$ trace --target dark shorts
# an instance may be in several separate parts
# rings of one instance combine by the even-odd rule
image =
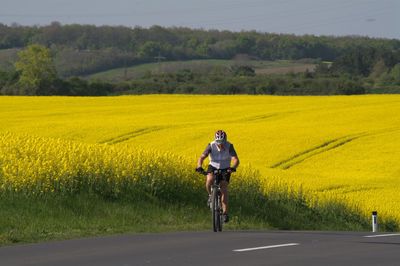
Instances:
[[[223,180],[229,183],[230,179],[231,173],[226,172],[221,176],[221,180]],[[207,172],[207,173],[211,173],[215,170],[216,170],[218,169],[212,166],[213,165],[208,165]],[[227,170],[225,169],[220,169],[223,170]]]

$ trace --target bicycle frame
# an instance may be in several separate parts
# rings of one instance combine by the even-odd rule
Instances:
[[[220,184],[221,181],[224,180],[224,176],[229,174],[229,172],[225,169],[217,169],[212,172],[214,176],[214,181],[211,187],[211,204],[210,208],[212,213],[212,218],[213,230],[214,232],[221,231],[222,231],[222,223],[223,225],[222,218],[223,214],[222,201],[222,196]],[[207,172],[203,170],[201,174],[205,175],[209,174]]]
[[[213,230],[214,232],[221,231],[222,231],[222,223],[223,225],[222,218],[223,214],[222,203],[222,196],[220,184],[221,180],[223,180],[224,175],[226,175],[228,171],[218,169],[213,171],[214,177],[214,181],[211,187],[212,196],[211,203],[212,218]]]

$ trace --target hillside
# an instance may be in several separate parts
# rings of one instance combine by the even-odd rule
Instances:
[[[228,60],[207,59],[203,60],[198,60],[178,61],[151,63],[143,64],[137,66],[122,68],[118,68],[85,76],[86,79],[99,80],[111,82],[118,82],[130,80],[138,78],[142,78],[147,75],[158,74],[165,74],[169,73],[174,74],[181,71],[189,70],[193,73],[201,75],[210,74],[214,71],[219,71],[222,73],[226,73],[230,72],[232,67],[237,66],[247,66],[253,68],[257,75],[275,74],[302,73],[307,71],[313,72],[317,64],[311,61],[307,62],[302,61],[282,60],[271,61],[265,60]]]
[[[220,94],[258,94],[303,95],[360,94],[373,93],[398,93],[400,89],[400,40],[349,36],[343,37],[306,35],[300,36],[249,31],[237,32],[154,26],[149,28],[82,25],[65,25],[55,22],[50,25],[30,27],[15,25],[11,27],[0,23],[0,94],[11,95],[105,95],[169,93]],[[31,69],[37,69],[37,61],[25,66],[25,71],[15,69],[15,63],[19,60],[15,52],[28,50],[36,45],[50,57],[42,68],[54,69],[51,75],[41,75],[39,69],[35,76],[42,76],[43,80],[32,77],[20,78],[25,74],[29,74]],[[95,77],[90,82],[76,77],[91,76]],[[39,58],[32,55],[28,58]]]
[[[52,49],[59,74],[64,77],[75,75],[91,74],[113,68],[157,61],[159,57],[167,61],[175,61],[205,59],[233,59],[238,55],[245,54],[260,60],[297,60],[305,58],[319,59],[325,61],[336,61],[347,56],[356,56],[365,61],[366,65],[362,62],[348,66],[355,73],[372,70],[372,66],[379,58],[383,58],[387,67],[392,68],[399,60],[400,40],[394,40],[351,36],[343,37],[306,35],[300,36],[271,33],[260,33],[252,31],[237,32],[183,28],[168,28],[157,26],[146,28],[137,27],[133,28],[112,26],[75,25],[62,25],[56,21],[49,25],[39,27],[15,26],[0,25],[0,50],[8,49],[23,48],[33,43],[41,44]],[[367,54],[370,58],[364,58]]]

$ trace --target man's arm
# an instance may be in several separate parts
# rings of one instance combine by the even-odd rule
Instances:
[[[233,148],[233,144],[231,144],[230,149],[229,151],[231,156],[232,162],[232,168],[235,168],[236,169],[239,165],[240,162],[237,154],[234,147]]]
[[[198,160],[197,167],[198,168],[202,167],[203,163],[203,161],[208,157],[204,154],[202,154]]]
[[[198,160],[197,164],[197,168],[201,168],[204,160],[205,160],[211,151],[211,146],[209,143],[206,148]]]
[[[236,169],[239,165],[240,162],[238,157],[237,155],[235,156],[230,157],[232,158],[232,168],[235,168]]]

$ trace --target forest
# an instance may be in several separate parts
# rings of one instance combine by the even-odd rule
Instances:
[[[77,24],[63,25],[57,21],[45,26],[0,25],[0,94],[9,95],[105,95],[128,94],[167,93],[225,94],[321,95],[341,94],[400,93],[400,40],[375,38],[363,36],[335,36],[293,35],[250,31],[234,32],[228,31],[154,26],[147,28],[137,27],[81,25]],[[243,56],[249,60],[302,60],[316,64],[315,70],[301,73],[263,74],[256,74],[253,68],[244,61],[237,65],[212,69],[206,72],[197,72],[190,69],[183,69],[167,73],[156,71],[148,71],[145,75],[132,79],[113,82],[89,79],[88,75],[115,68],[123,68],[155,62],[222,59],[231,60]]]

